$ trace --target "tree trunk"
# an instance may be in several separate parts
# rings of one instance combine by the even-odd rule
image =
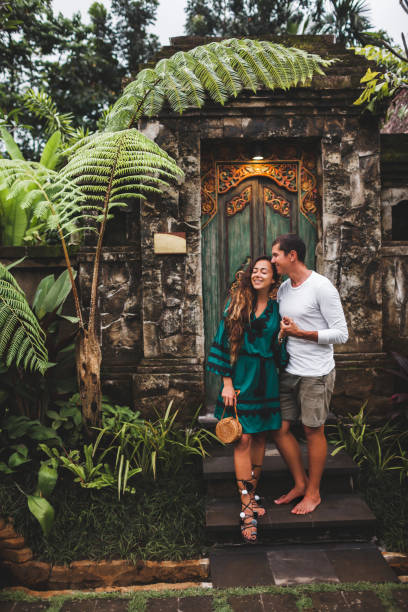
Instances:
[[[101,380],[100,376],[101,364],[101,351],[99,342],[94,331],[90,331],[85,329],[80,329],[77,339],[76,350],[76,358],[78,381],[84,424],[90,436],[92,433],[91,428],[100,426],[101,422]]]

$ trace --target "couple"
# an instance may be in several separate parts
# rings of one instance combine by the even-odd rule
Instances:
[[[270,431],[277,446],[293,475],[294,486],[289,492],[275,500],[275,504],[286,504],[301,498],[290,512],[301,515],[313,512],[320,502],[320,483],[326,459],[327,449],[324,427],[335,379],[333,344],[347,342],[347,327],[338,292],[327,278],[308,269],[304,263],[306,250],[304,242],[295,234],[277,236],[272,246],[272,258],[261,256],[245,271],[227,303],[224,314],[211,347],[207,368],[223,377],[223,385],[215,407],[215,417],[221,419],[225,407],[226,416],[233,415],[235,405],[244,433],[234,448],[234,466],[242,506],[240,516],[241,533],[245,542],[254,543],[257,538],[257,520],[267,512],[256,492],[265,453],[266,432]],[[308,450],[308,476],[303,466],[299,445],[290,430],[290,423],[299,417],[303,424]],[[279,286],[279,277],[285,273],[289,278]]]

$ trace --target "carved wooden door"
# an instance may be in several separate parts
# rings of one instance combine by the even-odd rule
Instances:
[[[280,234],[295,232],[299,233],[307,243],[309,256],[307,263],[312,269],[314,265],[315,227],[307,228],[299,217],[299,199],[300,195],[297,164],[269,164],[257,165],[249,164],[220,164],[217,169],[216,209],[216,214],[210,217],[210,222],[204,223],[202,235],[203,291],[206,357],[223,311],[229,289],[249,260],[263,254],[270,255],[272,242]],[[206,372],[206,400],[209,405],[214,404],[220,387],[220,377]]]

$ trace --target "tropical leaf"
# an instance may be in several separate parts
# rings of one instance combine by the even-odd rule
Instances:
[[[47,168],[53,170],[58,163],[61,157],[59,151],[61,144],[62,136],[60,131],[56,131],[49,139],[46,144],[44,148],[40,159],[40,163]]]
[[[81,232],[92,228],[87,225],[90,217],[90,207],[84,205],[84,194],[74,182],[70,181],[59,173],[46,167],[40,163],[21,160],[14,160],[0,159],[0,181],[3,186],[8,188],[8,198],[16,197],[21,204],[21,208],[34,208],[33,215],[34,219],[45,221],[45,226],[50,230],[58,230],[61,236],[65,238],[75,232]]]
[[[27,495],[28,506],[30,511],[38,521],[45,536],[47,537],[52,527],[54,520],[55,513],[54,509],[48,501],[44,497],[40,497],[35,495]]]
[[[0,358],[8,367],[13,363],[26,369],[40,371],[43,375],[48,366],[47,353],[44,342],[45,335],[40,326],[25,297],[24,293],[6,267],[0,264]]]
[[[181,113],[189,107],[202,107],[207,97],[222,105],[232,97],[236,97],[244,87],[256,92],[259,87],[288,89],[299,84],[306,85],[316,73],[323,74],[322,68],[331,64],[334,60],[324,60],[320,56],[295,48],[289,48],[267,41],[229,39],[203,45],[186,52],[178,52],[168,59],[161,59],[155,67],[142,70],[133,82],[129,84],[106,118],[106,131],[119,131],[132,126],[144,115],[150,117],[158,114],[165,103],[169,104],[172,110]]]
[[[145,198],[150,193],[158,193],[172,180],[183,174],[173,159],[156,144],[134,128],[118,132],[106,132],[98,133],[85,139],[70,150],[71,158],[59,175],[68,182],[75,182],[85,194],[87,205],[93,204],[101,213],[100,222],[115,207],[125,205],[130,198]]]

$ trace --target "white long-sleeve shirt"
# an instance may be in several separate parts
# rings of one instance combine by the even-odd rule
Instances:
[[[292,287],[290,279],[286,280],[279,289],[277,297],[281,317],[287,316],[294,320],[300,329],[318,332],[318,342],[288,336],[287,348],[289,355],[289,363],[285,371],[296,375],[307,376],[321,376],[329,373],[335,366],[333,354],[333,344],[345,343],[348,338],[347,326],[338,292],[329,279],[313,271],[310,276],[298,287]]]

